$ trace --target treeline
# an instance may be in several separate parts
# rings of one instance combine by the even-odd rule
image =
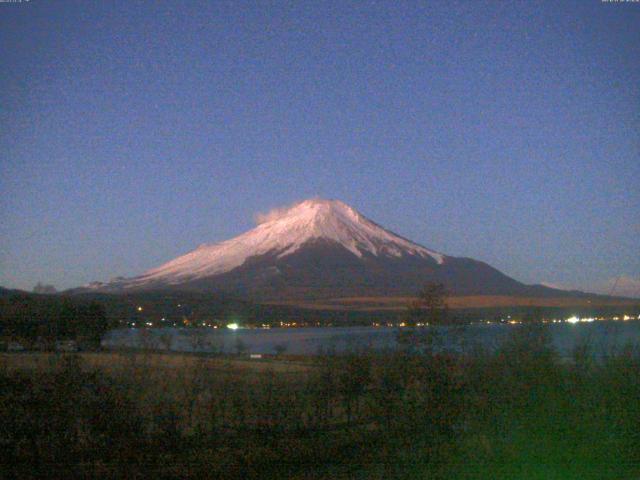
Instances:
[[[282,323],[294,323],[298,326],[367,326],[373,323],[396,324],[412,320],[406,317],[415,313],[414,304],[395,311],[382,310],[378,311],[335,310],[311,309],[288,305],[259,304],[223,295],[191,292],[167,292],[157,291],[113,295],[109,294],[83,294],[76,297],[89,301],[97,301],[104,306],[108,319],[121,326],[144,325],[150,321],[154,327],[171,326],[200,326],[204,324],[223,326],[229,323],[237,323],[244,326],[260,326],[264,324],[277,327]],[[451,320],[457,323],[470,323],[489,320],[496,322],[511,319],[525,321],[531,317],[538,319],[565,319],[572,316],[608,317],[626,314],[640,315],[640,307],[537,307],[522,306],[518,307],[500,307],[449,309],[448,314]]]
[[[73,340],[89,347],[95,347],[99,345],[102,335],[114,325],[108,321],[104,308],[100,303],[93,301],[84,301],[80,299],[65,296],[24,294],[17,293],[0,297],[0,336],[6,340],[12,340],[17,341],[31,348],[36,347],[46,349],[52,348],[56,341]]]
[[[363,311],[306,309],[294,306],[258,304],[224,295],[189,292],[172,292],[158,291],[123,294],[86,293],[71,295],[40,295],[0,289],[0,327],[7,329],[13,320],[25,326],[35,311],[37,319],[34,323],[42,323],[43,317],[59,318],[55,310],[61,308],[62,303],[78,307],[83,311],[86,305],[97,304],[102,308],[110,328],[151,325],[155,327],[187,326],[194,327],[205,325],[225,326],[229,323],[237,323],[244,326],[261,326],[265,324],[273,327],[294,323],[298,326],[366,326],[374,323],[383,324],[415,323],[422,320],[414,304],[397,311]],[[574,315],[604,317],[627,314],[639,315],[640,308],[620,307],[579,308],[551,307],[542,308],[520,307],[502,307],[496,308],[448,309],[449,321],[456,323],[470,323],[488,320],[498,322],[510,319],[525,321],[531,317],[538,319],[567,318]],[[69,329],[62,322],[60,330],[64,336]],[[86,312],[76,312],[86,317]],[[51,316],[46,310],[54,311]],[[21,304],[25,309],[19,311]]]
[[[0,371],[0,425],[0,455],[10,478],[23,478],[45,470],[49,475],[174,478],[419,478],[455,478],[502,479],[521,478],[606,479],[637,478],[640,473],[640,354],[629,348],[595,363],[586,345],[576,350],[572,363],[560,361],[549,344],[544,328],[519,328],[496,352],[453,355],[436,354],[432,348],[433,337],[415,338],[405,350],[384,354],[365,351],[342,355],[320,355],[303,372],[274,369],[243,371],[232,363],[214,363],[206,357],[189,357],[182,367],[166,364],[168,357],[154,363],[154,354],[113,356],[107,368],[88,367],[76,356],[63,358],[52,370]]]

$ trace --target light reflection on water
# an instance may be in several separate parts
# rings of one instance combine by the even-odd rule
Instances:
[[[108,333],[101,344],[108,348],[147,348],[187,352],[209,352],[274,354],[278,348],[290,354],[315,354],[321,351],[343,352],[367,348],[380,349],[398,349],[397,337],[399,332],[410,330],[391,327],[309,327],[305,328],[244,329],[237,330],[200,328],[117,329]],[[596,355],[603,355],[630,345],[640,346],[640,321],[616,322],[611,321],[571,324],[546,324],[553,345],[560,355],[570,355],[575,347],[588,344]],[[468,348],[480,347],[492,349],[500,345],[517,326],[498,324],[478,324],[461,327],[454,333],[447,327],[436,327],[445,349],[459,349],[461,344]]]

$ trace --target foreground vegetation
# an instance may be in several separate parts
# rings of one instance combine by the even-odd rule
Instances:
[[[416,338],[402,351],[385,353],[357,352],[347,355],[325,355],[310,359],[250,361],[240,358],[125,353],[67,354],[15,354],[0,356],[0,462],[5,478],[70,475],[87,477],[316,478],[469,478],[612,479],[637,478],[640,471],[640,354],[631,348],[595,363],[586,347],[577,350],[572,362],[560,361],[550,349],[542,326],[519,329],[497,352],[450,356],[431,352],[432,339]]]

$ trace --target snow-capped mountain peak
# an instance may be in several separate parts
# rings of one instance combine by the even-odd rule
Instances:
[[[464,257],[445,256],[406,239],[380,226],[349,206],[337,200],[312,199],[256,216],[257,226],[250,231],[229,240],[214,244],[204,244],[190,252],[134,278],[118,278],[106,284],[97,283],[78,290],[122,293],[140,290],[177,292],[182,291],[229,294],[253,301],[304,301],[322,299],[332,301],[339,298],[401,297],[413,295],[426,282],[438,282],[455,295],[504,295],[547,296],[555,293],[546,287],[525,285],[483,262]]]
[[[444,256],[401,237],[383,228],[365,217],[353,208],[338,200],[311,199],[301,202],[287,208],[274,210],[258,217],[259,224],[253,229],[235,238],[215,244],[204,244],[191,252],[131,280],[129,286],[139,286],[148,282],[178,283],[228,272],[240,266],[249,258],[269,254],[283,258],[297,251],[310,241],[322,239],[339,244],[354,255],[361,258],[366,255],[394,257],[413,256],[432,259],[440,265],[444,262]]]

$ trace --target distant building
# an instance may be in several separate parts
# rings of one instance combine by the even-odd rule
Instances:
[[[52,285],[46,285],[41,283],[41,282],[37,282],[39,283],[33,288],[33,292],[39,294],[53,294],[57,293],[57,292],[56,288]]]
[[[17,352],[24,351],[25,347],[21,344],[15,341],[11,341],[7,343],[7,351],[12,352]]]
[[[57,341],[55,344],[55,350],[59,352],[76,352],[78,351],[78,347],[76,342],[72,340],[66,340],[62,341]]]

